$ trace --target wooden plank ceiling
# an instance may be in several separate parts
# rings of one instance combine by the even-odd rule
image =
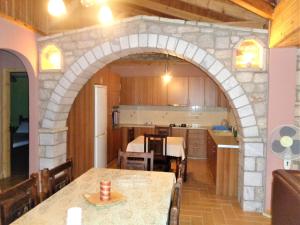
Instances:
[[[294,9],[300,5],[300,0],[281,0],[280,7],[276,7],[278,0],[106,0],[111,8],[116,19],[120,19],[133,16],[140,15],[158,16],[170,18],[208,22],[238,26],[269,29],[267,28],[272,20],[275,28],[269,28],[276,37],[276,41],[272,41],[272,47],[278,45],[282,47],[285,46],[298,45],[294,42],[300,42],[297,38],[299,36],[294,36],[291,38],[285,36],[294,34],[300,31],[300,24],[298,25],[299,10]],[[79,0],[64,0],[67,8],[67,15],[60,18],[51,17],[47,12],[47,6],[48,0],[0,0],[0,15],[11,19],[19,23],[36,30],[43,34],[52,34],[93,25],[99,23],[97,17],[99,6],[94,6],[86,8],[81,5]],[[294,17],[288,19],[287,13],[283,13],[284,9],[289,10]],[[284,21],[291,26],[284,25]],[[287,4],[289,8],[285,7]]]
[[[107,1],[112,9],[115,18],[118,19],[139,15],[147,15],[198,21],[219,23],[242,26],[260,28],[267,28],[268,24],[268,19],[247,10],[228,0],[109,0]],[[85,8],[80,4],[80,0],[64,0],[66,5],[68,14],[64,17],[58,18],[51,17],[47,12],[47,6],[48,0],[0,0],[0,13],[33,28],[45,34],[51,34],[93,25],[98,24],[97,15],[100,6],[96,6]]]

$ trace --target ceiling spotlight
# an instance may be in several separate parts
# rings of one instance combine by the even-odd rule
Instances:
[[[102,4],[106,3],[107,0],[80,0],[81,4],[85,7],[89,7],[97,4]]]
[[[48,11],[50,14],[51,15],[56,17],[61,16],[65,14],[66,14],[66,8],[63,0],[49,0],[48,5]]]
[[[105,5],[102,5],[100,9],[98,14],[98,18],[101,23],[106,25],[112,23],[113,19],[113,15],[111,10],[110,7],[104,4]]]

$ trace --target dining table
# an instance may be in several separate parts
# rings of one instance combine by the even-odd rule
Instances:
[[[171,157],[181,158],[183,161],[185,158],[185,141],[183,137],[176,137],[168,136],[167,139],[167,156],[173,156]],[[129,142],[127,146],[126,151],[131,152],[144,152],[144,136],[137,136],[133,141]]]
[[[176,181],[174,173],[117,169],[99,168],[92,168],[86,172],[56,193],[35,207],[12,223],[14,225],[67,225],[67,213],[69,208],[76,207],[80,207],[82,211],[82,225],[141,225],[145,224],[162,225],[166,225],[168,220],[168,216],[172,193],[173,186]],[[111,192],[116,192],[122,195],[122,200],[117,201],[112,204],[95,205],[87,200],[85,196],[100,192],[100,181],[107,180],[111,181]]]

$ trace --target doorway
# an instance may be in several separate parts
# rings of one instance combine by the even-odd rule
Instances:
[[[0,160],[1,164],[0,171],[0,190],[5,189],[27,178],[29,173],[29,82],[27,73],[25,67],[18,57],[8,51],[0,50],[0,96],[0,131],[1,135],[0,142]]]

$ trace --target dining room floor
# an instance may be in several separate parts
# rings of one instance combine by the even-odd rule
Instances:
[[[180,214],[180,225],[270,225],[271,223],[270,219],[258,213],[243,212],[238,203],[235,199],[218,196],[214,193],[215,187],[206,160],[197,160],[189,159],[188,164],[188,179],[183,185],[182,207]]]

